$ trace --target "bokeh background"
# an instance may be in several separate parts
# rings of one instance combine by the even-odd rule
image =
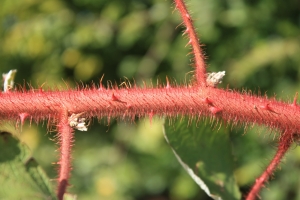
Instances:
[[[54,89],[60,89],[85,84],[98,83],[104,73],[103,84],[121,84],[125,79],[134,80],[137,85],[142,87],[144,82],[151,85],[164,84],[167,75],[173,84],[187,84],[192,77],[190,48],[185,46],[188,40],[181,36],[182,32],[181,22],[177,12],[173,12],[174,6],[171,0],[2,0],[0,4],[0,74],[17,68],[16,84]],[[258,93],[286,101],[291,101],[295,93],[300,90],[300,2],[296,0],[281,1],[269,0],[259,1],[225,0],[187,0],[206,54],[209,71],[226,71],[226,75],[220,87],[228,87],[240,90],[251,90],[254,94]],[[163,138],[161,119],[154,119],[151,125],[148,119],[137,120],[133,123],[114,121],[109,124],[105,121],[95,119],[88,132],[76,131],[73,155],[73,170],[69,192],[77,195],[80,200],[96,199],[125,200],[181,200],[208,199],[181,167]],[[241,127],[232,128],[232,141],[233,155],[236,159],[235,174],[242,191],[247,192],[257,176],[262,172],[276,150],[276,131],[270,131],[260,127]],[[295,145],[286,157],[281,169],[275,173],[275,177],[262,193],[262,199],[300,199],[300,149]],[[56,175],[57,147],[55,143],[55,133],[48,132],[45,124],[25,125],[18,135],[32,150],[34,156],[51,178],[55,179]]]

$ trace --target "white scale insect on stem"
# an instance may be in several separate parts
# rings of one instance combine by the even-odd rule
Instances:
[[[7,73],[3,73],[2,76],[4,81],[3,86],[3,91],[6,92],[12,89],[14,85],[14,79],[17,72],[17,71],[18,70],[14,69],[12,70],[11,70]]]
[[[87,131],[88,129],[89,122],[88,124],[86,123],[87,121],[85,117],[80,117],[85,113],[79,113],[77,114],[72,114],[69,118],[68,120],[69,124],[71,127],[76,129],[80,131]]]
[[[207,73],[207,78],[206,80],[209,86],[215,87],[220,83],[222,83],[222,80],[225,75],[225,71],[219,71],[221,72],[217,72]]]

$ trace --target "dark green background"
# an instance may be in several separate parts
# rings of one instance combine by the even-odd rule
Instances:
[[[190,51],[189,47],[184,48],[188,39],[181,37],[182,27],[178,26],[181,22],[177,12],[172,13],[175,5],[169,0],[43,0],[2,0],[0,4],[0,72],[4,73],[12,69],[18,69],[16,83],[21,85],[25,83],[37,87],[45,83],[44,88],[60,89],[66,87],[65,82],[71,87],[76,87],[76,83],[98,83],[102,75],[104,85],[109,79],[114,84],[121,84],[126,76],[130,81],[134,79],[137,85],[142,85],[142,81],[163,84],[167,75],[173,83],[182,84],[187,83],[190,78],[192,69],[190,65],[192,57],[187,55]],[[296,0],[283,1],[267,0],[262,1],[214,0],[187,0],[205,51],[207,56],[208,71],[227,71],[221,87],[235,88],[239,90],[250,89],[255,93],[260,92],[289,102],[300,88],[300,2]],[[106,121],[100,123],[95,119],[89,131],[83,132],[76,131],[70,192],[78,195],[79,199],[110,199],[114,200],[147,199],[206,199],[205,195],[181,168],[162,136],[161,120],[154,120],[151,127],[148,119],[137,120],[135,123],[113,122],[108,126]],[[232,129],[232,140],[234,155],[236,159],[236,175],[242,191],[246,192],[271,158],[275,150],[274,132],[260,128],[252,129],[250,124],[244,132],[243,126]],[[298,148],[292,148],[280,172],[275,174],[275,178],[262,193],[262,199],[300,199],[298,192],[300,185],[300,152]],[[19,135],[31,148],[34,156],[52,179],[56,178],[56,167],[50,163],[57,162],[56,146],[53,140],[55,133],[47,133],[46,123],[37,125],[25,126]]]

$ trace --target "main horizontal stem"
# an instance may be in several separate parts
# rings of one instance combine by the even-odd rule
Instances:
[[[41,91],[15,92],[4,93],[0,94],[0,119],[19,120],[21,116],[25,116],[29,119],[35,120],[46,119],[57,119],[62,110],[66,109],[69,114],[84,112],[86,116],[103,118],[102,117],[132,118],[152,115],[167,116],[174,117],[178,115],[185,115],[201,117],[205,116],[221,118],[234,123],[252,123],[263,124],[272,128],[297,132],[300,130],[300,109],[297,105],[280,102],[263,97],[259,97],[226,90],[209,87],[195,87],[155,88],[150,88],[110,89],[98,88],[80,90],[58,91],[51,91],[45,92]]]

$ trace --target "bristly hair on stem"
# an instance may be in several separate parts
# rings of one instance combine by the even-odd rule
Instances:
[[[195,74],[197,82],[197,86],[198,85],[203,87],[207,85],[206,82],[206,70],[205,57],[202,50],[200,46],[199,39],[195,30],[192,19],[183,0],[174,0],[176,8],[177,8],[181,16],[186,29],[185,30],[183,34],[188,36],[189,40],[187,45],[191,45],[192,46],[195,63]]]
[[[277,167],[280,163],[283,157],[286,153],[290,147],[293,142],[293,138],[295,136],[289,131],[285,131],[280,137],[278,144],[278,149],[274,157],[266,169],[259,178],[256,179],[255,183],[249,193],[246,198],[246,200],[255,200],[255,199],[260,196],[258,194],[259,192],[267,181],[269,180],[269,178],[273,173],[276,169]]]
[[[215,87],[221,80],[222,76],[225,72],[206,80],[207,76],[205,61],[205,57],[202,50],[190,15],[183,0],[174,0],[176,8],[180,13],[185,29],[184,33],[189,39],[188,45],[192,46],[195,63],[195,76],[197,82],[190,86],[180,86],[172,87],[167,80],[167,87],[147,88],[140,88],[128,86],[124,88],[114,87],[112,83],[109,88],[104,88],[100,80],[100,87],[78,87],[78,90],[54,91],[43,91],[42,89],[26,91],[11,90],[10,86],[7,87],[7,92],[0,93],[0,119],[20,121],[21,126],[26,118],[34,121],[49,119],[57,122],[58,137],[60,148],[59,173],[57,195],[58,199],[62,200],[68,186],[71,168],[71,149],[73,142],[73,128],[80,130],[87,130],[85,122],[85,117],[111,118],[113,117],[122,119],[126,118],[135,119],[136,116],[141,117],[149,116],[151,118],[155,115],[173,118],[182,115],[201,118],[206,117],[221,119],[228,123],[233,121],[233,125],[242,124],[256,124],[265,125],[271,129],[276,129],[284,132],[279,140],[278,150],[275,156],[263,174],[257,180],[246,200],[251,200],[255,199],[258,193],[280,162],[280,161],[291,145],[293,138],[298,137],[300,126],[300,108],[297,104],[297,94],[292,104],[229,90],[219,89]],[[78,119],[84,112],[84,118]],[[72,115],[74,120],[69,121],[70,116]]]
[[[63,200],[63,197],[69,184],[68,179],[69,181],[70,174],[71,168],[72,170],[71,163],[71,152],[73,141],[73,133],[74,131],[69,124],[69,119],[67,110],[63,109],[62,110],[58,119],[59,121],[57,126],[58,132],[58,136],[57,137],[59,141],[60,149],[60,159],[58,163],[59,165],[59,172],[58,183],[57,196],[59,200]]]

